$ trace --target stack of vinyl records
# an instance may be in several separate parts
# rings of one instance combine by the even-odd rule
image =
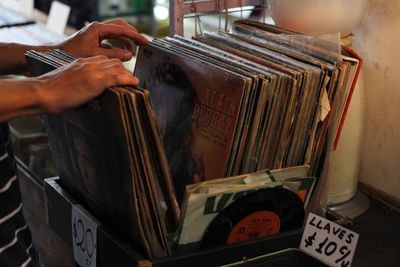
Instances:
[[[58,115],[49,115],[44,118],[49,141],[61,180],[62,186],[103,222],[136,247],[144,255],[150,258],[171,255],[171,250],[166,235],[175,229],[179,216],[179,208],[176,200],[168,165],[151,104],[148,91],[138,88],[115,87],[108,89],[97,99],[75,110]],[[26,55],[32,74],[40,75],[69,63],[75,58],[61,51],[56,50],[46,53],[29,51]]]
[[[335,140],[360,67],[360,62],[353,50],[345,50],[327,40],[302,36],[272,26],[250,21],[236,21],[231,32],[215,32],[191,39],[179,37],[155,39],[147,46],[140,47],[134,74],[140,81],[139,88],[116,87],[107,89],[101,96],[81,107],[63,114],[46,116],[45,120],[51,146],[63,187],[104,223],[149,258],[158,258],[189,250],[239,242],[301,228],[307,207],[321,200],[311,195],[315,185],[326,184],[321,175],[321,167]],[[27,57],[33,74],[40,75],[75,60],[71,56],[57,50],[46,53],[28,52]]]
[[[181,201],[185,191],[186,185],[219,177],[225,177],[267,169],[273,169],[306,164],[311,166],[310,175],[319,175],[326,148],[328,133],[335,133],[359,66],[359,60],[345,51],[341,51],[340,45],[316,38],[306,37],[269,25],[244,20],[235,22],[231,32],[213,32],[191,39],[176,36],[172,38],[154,39],[149,46],[140,48],[134,74],[141,81],[140,85],[149,91],[153,102],[179,200]]]
[[[298,230],[302,227],[305,214],[315,183],[315,177],[307,177],[309,166],[304,165],[274,170],[264,170],[248,174],[206,181],[188,186],[182,204],[181,222],[176,249],[177,253],[183,253],[201,248],[207,248],[246,241],[253,239],[269,237],[281,233]]]

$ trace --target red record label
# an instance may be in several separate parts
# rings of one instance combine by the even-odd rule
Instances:
[[[227,240],[227,244],[237,243],[236,242],[249,240],[261,237],[265,237],[273,235],[279,233],[280,227],[280,220],[279,216],[275,213],[270,211],[260,211],[251,214],[247,216],[237,223],[232,230],[229,235]]]

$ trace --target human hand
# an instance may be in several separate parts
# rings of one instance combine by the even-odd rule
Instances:
[[[132,58],[131,41],[139,45],[144,45],[149,42],[146,38],[139,34],[137,30],[123,19],[115,19],[102,22],[94,22],[86,26],[79,31],[69,37],[64,41],[57,45],[60,49],[64,50],[77,57],[88,57],[98,55],[104,55],[110,58],[117,58],[123,61],[126,61]],[[116,48],[112,48],[101,42],[106,39],[116,39],[125,45],[126,49]]]
[[[89,58],[80,58],[71,63],[39,77],[38,76],[39,88],[39,96],[41,107],[43,113],[57,113],[62,112],[68,109],[76,107],[99,95],[108,87],[119,85],[137,85],[138,81],[123,65],[119,59],[109,59],[105,56],[97,56]]]

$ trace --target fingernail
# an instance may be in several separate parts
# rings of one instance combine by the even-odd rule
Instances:
[[[138,85],[140,81],[139,80],[137,77],[133,77],[133,80],[136,85]]]

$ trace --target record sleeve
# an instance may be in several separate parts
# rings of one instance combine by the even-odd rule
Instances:
[[[238,199],[223,210],[216,216],[207,228],[202,239],[200,247],[205,248],[234,243],[275,235],[284,232],[301,228],[303,224],[304,216],[304,208],[303,203],[299,196],[289,190],[279,187],[261,189]]]
[[[149,90],[160,130],[179,201],[183,198],[186,185],[210,179],[224,176],[232,148],[233,141],[241,114],[241,108],[246,102],[245,98],[251,84],[251,78],[246,77],[197,58],[172,51],[151,43],[147,47],[140,47],[134,74],[141,81],[140,86]]]
[[[268,171],[264,170],[252,173],[231,177],[216,179],[188,186],[186,192],[182,209],[182,217],[177,250],[180,252],[190,251],[199,247],[202,237],[208,226],[218,214],[231,204],[241,197],[249,193],[265,188],[275,187],[279,186],[294,192],[300,196],[306,208],[315,182],[315,178],[300,178],[306,177],[309,170],[309,166],[296,166],[294,167],[286,168]]]
[[[280,90],[277,91],[274,110],[270,115],[272,117],[268,119],[268,124],[263,126],[265,132],[259,153],[257,166],[253,166],[253,168],[261,169],[266,168],[278,168],[283,166],[279,166],[275,163],[278,146],[283,133],[283,127],[286,131],[292,128],[296,128],[298,132],[306,127],[300,127],[298,121],[303,121],[307,110],[311,104],[303,105],[310,97],[309,87],[312,85],[312,79],[311,72],[306,70],[306,65],[301,66],[298,62],[284,57],[274,52],[259,48],[249,43],[231,38],[223,33],[205,33],[204,37],[197,39],[258,63],[267,67],[283,73],[290,76],[295,82],[283,80]],[[292,145],[289,152],[293,153],[298,150],[299,145]],[[296,136],[295,141],[297,142],[301,139],[295,131],[291,136]],[[292,123],[295,125],[289,128],[288,123]],[[292,166],[298,164],[293,163],[284,166]],[[297,108],[296,112],[292,111],[293,107]],[[301,85],[301,89],[296,87]],[[254,171],[252,169],[247,171]]]
[[[277,76],[273,72],[262,67],[243,58],[237,57],[229,53],[207,45],[198,41],[186,39],[182,37],[175,36],[174,38],[166,38],[166,41],[170,43],[176,49],[183,51],[188,51],[196,56],[213,63],[221,66],[230,70],[252,78],[253,82],[248,104],[242,108],[245,113],[238,126],[234,141],[229,163],[226,172],[226,176],[231,176],[239,173],[238,167],[242,165],[243,157],[246,153],[250,142],[256,140],[255,136],[263,114],[268,111],[271,105],[273,92],[276,90],[276,82]]]

